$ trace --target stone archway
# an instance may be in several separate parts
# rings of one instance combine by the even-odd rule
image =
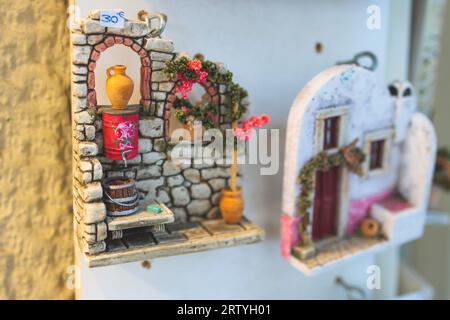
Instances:
[[[176,92],[177,82],[168,95],[167,100],[165,104],[163,116],[164,120],[164,136],[167,142],[169,140],[169,136],[170,132],[169,131],[170,125],[171,109],[175,100],[177,91]],[[205,81],[198,83],[203,87],[205,91],[209,96],[212,104],[215,104],[219,106],[219,115],[220,113],[220,97],[218,89],[217,90],[218,85],[206,79]],[[220,122],[220,116],[218,116],[216,122],[217,127]]]
[[[140,91],[141,95],[140,104],[145,107],[150,105],[150,93],[151,65],[151,61],[146,50],[137,42],[130,38],[119,36],[107,36],[99,43],[94,46],[91,52],[88,63],[87,90],[88,88],[87,97],[87,102],[90,108],[97,106],[97,97],[95,87],[95,73],[96,63],[100,57],[102,52],[115,45],[120,44],[129,47],[139,55],[141,61],[140,78]]]

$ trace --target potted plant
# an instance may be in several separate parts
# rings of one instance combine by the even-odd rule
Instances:
[[[243,214],[244,204],[241,189],[237,187],[236,178],[237,180],[237,144],[233,143],[231,158],[230,175],[230,182],[229,187],[223,190],[219,203],[220,212],[225,222],[229,224],[233,224],[238,223],[241,219]],[[235,119],[232,123],[233,136],[244,141],[248,141],[253,133],[254,129],[259,128],[266,124],[270,121],[270,117],[265,114],[258,117],[253,115],[249,120],[239,122]],[[237,112],[238,107],[237,102],[234,107],[234,112]]]

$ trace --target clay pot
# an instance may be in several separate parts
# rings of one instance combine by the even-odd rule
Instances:
[[[117,109],[124,109],[126,108],[131,97],[133,92],[134,84],[131,78],[128,77],[125,72],[127,66],[121,65],[117,65],[107,68],[106,72],[107,76],[106,87],[106,92],[108,97],[112,104],[112,108]]]
[[[380,224],[377,220],[370,218],[365,218],[362,222],[360,227],[361,233],[364,237],[375,237],[379,235],[381,230]]]
[[[229,224],[234,224],[238,223],[241,219],[243,214],[244,205],[244,201],[240,189],[233,191],[226,188],[223,192],[219,202],[219,206],[221,214],[225,222]]]

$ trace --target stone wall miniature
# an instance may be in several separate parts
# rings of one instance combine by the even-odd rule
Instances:
[[[207,159],[200,164],[180,164],[172,160],[167,147],[171,105],[175,99],[175,82],[171,81],[163,71],[166,62],[177,57],[172,40],[150,37],[149,27],[145,22],[127,20],[123,29],[103,28],[98,21],[99,13],[92,10],[87,19],[82,20],[81,25],[72,29],[72,66],[73,88],[72,92],[74,179],[74,224],[80,246],[85,253],[92,254],[104,251],[106,247],[105,240],[107,236],[106,209],[102,200],[103,192],[101,181],[105,178],[125,176],[136,180],[142,203],[148,203],[155,199],[165,204],[174,211],[177,222],[198,221],[219,217],[218,202],[221,191],[227,185],[229,176],[229,165],[220,165]],[[102,156],[103,147],[101,122],[96,115],[98,110],[95,87],[95,73],[96,63],[103,51],[115,45],[125,45],[139,55],[141,60],[140,102],[141,106],[139,126],[139,156],[127,161],[126,169],[122,161],[113,161]],[[227,88],[224,84],[206,81],[201,83],[213,103],[220,105],[221,114],[218,125],[223,129],[230,127],[230,122],[225,115],[224,101]],[[222,64],[221,69],[226,71]]]

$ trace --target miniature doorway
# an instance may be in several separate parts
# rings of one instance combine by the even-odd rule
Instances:
[[[330,167],[327,171],[317,171],[315,181],[315,194],[314,198],[313,223],[312,237],[314,241],[323,240],[337,235],[337,229],[339,197],[339,180],[340,166]]]

